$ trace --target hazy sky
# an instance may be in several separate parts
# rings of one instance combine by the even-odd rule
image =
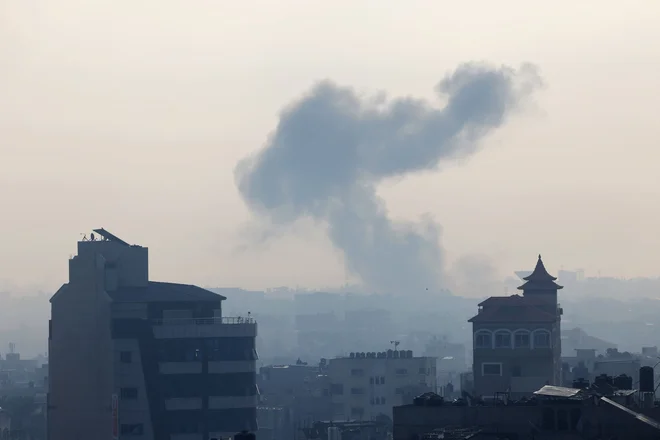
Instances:
[[[529,61],[537,66],[546,86],[534,95],[534,101],[481,143],[483,150],[462,163],[384,183],[379,188],[392,218],[414,220],[427,213],[442,225],[442,242],[451,260],[468,255],[490,258],[502,276],[518,269],[531,269],[539,251],[552,272],[561,266],[617,276],[659,275],[660,184],[655,175],[660,160],[658,110],[660,103],[660,5],[655,1],[418,1],[349,1],[95,0],[0,0],[0,284],[56,286],[67,279],[67,262],[81,233],[103,226],[127,241],[150,247],[151,278],[209,285],[238,285],[255,288],[282,285],[323,286],[352,281],[322,227],[303,220],[283,236],[258,245],[249,239],[254,223],[237,190],[233,171],[238,161],[262,147],[275,128],[279,112],[324,78],[368,94],[386,91],[390,97],[412,96],[434,100],[434,85],[463,62],[479,61],[516,66]]]

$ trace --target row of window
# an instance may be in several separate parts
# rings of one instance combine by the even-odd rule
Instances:
[[[228,337],[223,338],[183,339],[169,339],[158,341],[158,352],[159,360],[168,362],[204,361],[202,360],[217,361],[250,360],[257,360],[254,338],[246,337]]]
[[[166,420],[163,421],[166,429],[172,434],[192,434],[208,432],[239,432],[243,430],[254,430],[257,428],[256,423],[256,408],[233,408],[229,409],[200,411],[189,411],[185,410],[173,411],[168,411]]]
[[[385,405],[386,403],[386,398],[384,397],[378,397],[374,398],[371,398],[370,401],[371,405]]]
[[[482,376],[502,376],[502,364],[495,362],[486,362],[482,364],[482,369],[481,367]],[[512,377],[522,377],[522,369],[520,365],[512,365],[510,371]]]
[[[384,384],[386,379],[382,376],[370,377],[370,384]],[[435,374],[434,369],[420,367],[418,370],[418,374],[422,375],[426,375]],[[359,377],[364,376],[364,369],[351,369],[351,376]],[[408,375],[408,369],[404,368],[400,368],[395,370],[395,375]]]
[[[483,363],[482,366],[482,375],[485,376],[501,376],[502,374],[502,364],[500,363]]]
[[[257,394],[257,388],[255,382],[255,375],[252,373],[227,373],[223,374],[210,374],[206,375],[198,374],[171,374],[159,376],[159,389],[164,398],[182,398],[197,397],[205,395],[218,396],[253,396]]]
[[[330,384],[330,393],[333,395],[343,395],[344,391],[343,384]],[[363,388],[351,388],[351,394],[356,395],[361,395],[366,393],[366,390]],[[395,394],[403,394],[404,392],[403,388],[395,388]],[[323,391],[328,391],[327,389]]]
[[[209,339],[201,343],[197,341],[193,342],[186,340],[177,339],[160,341],[159,354],[159,359],[162,361],[186,362],[184,361],[200,361],[207,360],[211,361],[234,360],[256,360],[257,358],[253,340],[238,341],[238,342],[232,340],[241,338],[217,338]],[[133,353],[130,351],[120,351],[120,363],[129,364],[133,362]]]
[[[498,330],[494,332],[487,330],[480,330],[475,333],[474,340],[474,348],[551,348],[551,334],[548,330],[539,329],[532,332],[525,330],[517,330],[513,332],[508,330]]]

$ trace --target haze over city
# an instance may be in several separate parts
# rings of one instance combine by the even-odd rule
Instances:
[[[425,100],[427,105],[442,111],[449,97],[434,87],[466,63],[483,63],[493,69],[534,67],[538,80],[533,91],[495,127],[479,134],[474,153],[417,168],[414,172],[387,173],[372,181],[391,221],[417,222],[426,215],[440,226],[432,238],[447,254],[437,272],[456,270],[455,261],[476,260],[498,280],[527,265],[541,251],[554,271],[562,267],[617,277],[657,276],[658,186],[653,178],[660,130],[653,120],[660,96],[654,82],[660,72],[657,23],[660,7],[648,2],[583,2],[566,6],[521,2],[389,2],[386,7],[371,2],[339,1],[325,6],[293,1],[234,4],[219,2],[148,2],[16,1],[0,1],[1,117],[0,167],[3,241],[0,250],[0,278],[6,287],[51,290],[64,281],[67,257],[74,253],[72,245],[90,226],[103,227],[152,249],[152,276],[206,285],[264,288],[282,285],[316,288],[360,282],[358,265],[334,245],[325,220],[301,215],[273,230],[262,213],[249,210],[238,189],[237,164],[268,145],[283,114],[322,81],[350,88],[364,101],[385,93],[390,104],[401,97]]]

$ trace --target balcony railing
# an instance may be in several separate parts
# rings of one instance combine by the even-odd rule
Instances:
[[[154,325],[224,325],[247,324],[256,324],[255,319],[250,317],[215,317],[211,318],[175,318],[157,319],[152,321]]]

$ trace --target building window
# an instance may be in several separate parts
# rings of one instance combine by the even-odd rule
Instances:
[[[333,395],[343,395],[343,384],[331,384],[330,389],[330,393]]]
[[[351,371],[351,375],[354,376],[363,376],[364,374],[364,370],[362,369],[352,369]]]
[[[162,314],[164,320],[189,319],[193,318],[193,314],[192,310],[188,310],[182,309],[184,310],[163,310]]]
[[[534,331],[534,337],[533,341],[534,345],[534,348],[548,348],[551,346],[550,341],[550,334],[547,330]]]
[[[514,335],[514,344],[515,348],[529,348],[530,346],[530,334],[528,331],[522,330],[521,331],[517,331]]]
[[[542,429],[547,431],[551,431],[555,430],[555,411],[551,408],[543,408],[542,417],[542,426],[541,424]]]
[[[138,392],[137,388],[121,388],[120,391],[120,398],[123,400],[132,400],[137,399],[138,393]]]
[[[128,363],[128,364],[132,363],[132,352],[128,351],[121,351],[120,354],[120,359],[121,363]]]
[[[492,336],[490,332],[484,331],[478,331],[475,335],[475,339],[474,343],[476,348],[492,348]]]
[[[395,394],[401,395],[402,393],[403,395],[403,388],[396,388],[395,390]]]
[[[143,424],[121,424],[120,431],[121,435],[124,436],[138,436],[143,435]]]
[[[485,376],[501,376],[502,374],[502,364],[500,363],[483,363],[482,366],[482,375]]]
[[[397,375],[406,375],[408,373],[407,369],[396,369],[396,371],[395,371]]]
[[[351,417],[361,418],[363,416],[364,412],[364,408],[362,407],[352,407],[351,410]]]
[[[495,332],[495,347],[498,348],[511,348],[511,333],[508,331],[502,330]]]
[[[354,395],[360,395],[364,394],[364,389],[362,388],[351,388],[351,394]]]
[[[569,430],[569,424],[568,411],[564,409],[559,409],[557,412],[557,429],[560,431],[564,431]]]
[[[381,397],[380,402],[381,405],[385,405],[386,403],[386,399],[385,397]]]
[[[373,385],[374,383],[374,377],[370,377],[370,384]],[[378,380],[377,376],[376,379],[375,377],[376,381]]]
[[[381,376],[380,379],[380,384],[383,385],[385,384],[385,377]]]

